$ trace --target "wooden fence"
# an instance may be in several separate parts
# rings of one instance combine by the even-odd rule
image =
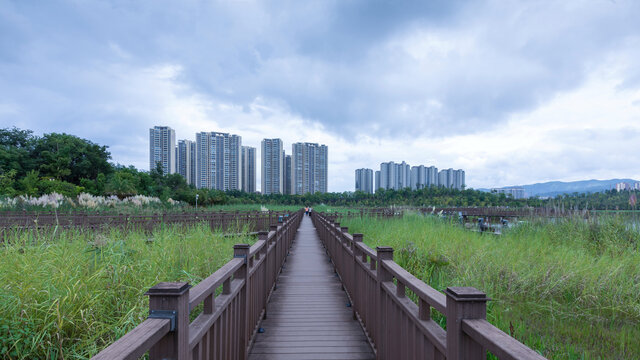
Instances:
[[[226,229],[247,226],[249,231],[267,230],[271,224],[275,224],[280,216],[288,216],[290,212],[282,212],[270,211],[266,212],[250,211],[243,212],[236,211],[234,212],[202,212],[180,213],[166,213],[147,215],[86,213],[79,212],[58,214],[53,212],[37,213],[15,212],[6,212],[0,213],[0,243],[10,233],[39,230],[43,231],[57,227],[63,229],[76,229],[94,231],[116,228],[127,230],[141,230],[149,232],[162,225],[183,225],[187,226],[204,223],[208,224],[213,229]]]
[[[335,222],[333,218],[314,213],[312,217],[322,242],[329,253],[338,274],[350,299],[354,312],[375,349],[377,359],[446,359],[451,360],[474,359],[485,359],[487,350],[501,359],[539,360],[543,357],[486,321],[486,294],[472,287],[448,287],[444,294],[430,287],[394,262],[392,247],[377,247],[375,251],[364,244],[362,234],[349,234],[348,229]],[[444,315],[448,321],[446,331],[430,318],[432,308]],[[417,304],[409,297],[412,292]]]
[[[272,227],[269,232],[259,232],[259,239],[254,245],[242,244],[234,245],[234,258],[211,275],[192,288],[186,283],[161,283],[153,287],[145,294],[149,296],[149,318],[93,358],[110,360],[139,358],[148,351],[150,359],[245,359],[260,320],[266,316],[266,305],[274,287],[276,279],[285,260],[303,215],[299,210]],[[190,312],[201,303],[204,309],[193,321],[189,321]],[[221,286],[221,293],[216,292]]]
[[[336,215],[344,217],[370,216],[377,217],[396,217],[401,216],[407,211],[425,214],[440,214],[456,216],[460,215],[472,217],[513,218],[520,217],[581,217],[586,218],[595,216],[597,212],[586,210],[576,210],[556,208],[538,207],[524,207],[520,208],[498,207],[421,207],[400,206],[396,207],[367,208],[357,209],[353,209],[342,212],[338,212],[324,213],[332,216]]]

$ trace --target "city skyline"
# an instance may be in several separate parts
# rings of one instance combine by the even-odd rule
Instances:
[[[195,141],[188,139],[177,139],[176,130],[168,126],[157,125],[149,129],[149,169],[154,169],[158,163],[162,165],[164,173],[177,173],[183,176],[188,184],[192,184],[198,188],[209,188],[226,191],[231,190],[241,190],[249,192],[260,192],[264,194],[299,194],[321,192],[328,192],[328,147],[323,144],[304,142],[292,143],[291,154],[286,154],[283,141],[279,138],[261,139],[259,157],[256,148],[243,145],[242,136],[218,131],[200,131],[195,133]],[[257,161],[260,157],[260,173],[257,172]]]
[[[464,170],[460,169],[455,170],[451,168],[438,170],[436,166],[426,166],[422,165],[412,166],[404,161],[397,163],[393,161],[380,163],[379,171],[367,168],[355,169],[355,190],[358,190],[371,193],[380,189],[388,189],[399,190],[408,188],[412,190],[427,188],[433,186],[439,186],[461,190],[466,188],[466,175]]]
[[[214,130],[243,135],[243,142],[257,148],[262,138],[280,137],[287,146],[299,141],[312,141],[330,146],[328,191],[352,190],[354,168],[374,168],[387,159],[403,159],[410,164],[425,163],[468,171],[470,188],[487,188],[561,180],[640,178],[640,158],[628,155],[640,152],[640,65],[636,60],[640,55],[640,3],[631,1],[535,2],[409,2],[403,7],[390,2],[303,2],[271,7],[257,2],[217,2],[197,4],[116,3],[108,0],[99,2],[62,2],[38,4],[4,0],[0,17],[6,41],[0,42],[0,126],[35,130],[35,134],[65,132],[108,146],[115,163],[149,169],[146,129],[162,123],[177,130],[177,139],[192,139],[197,131]]]

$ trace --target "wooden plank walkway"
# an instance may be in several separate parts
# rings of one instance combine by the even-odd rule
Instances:
[[[359,323],[354,319],[351,308],[347,307],[348,299],[338,278],[335,274],[310,218],[304,216],[284,268],[277,281],[277,286],[267,306],[268,318],[261,323],[265,333],[257,333],[249,355],[249,360],[270,359],[376,359]]]

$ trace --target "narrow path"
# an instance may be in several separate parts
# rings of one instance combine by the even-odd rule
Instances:
[[[258,333],[248,359],[375,359],[375,356],[358,322],[354,320],[351,308],[347,306],[348,300],[323,248],[310,218],[305,216],[298,231],[285,266],[277,281],[277,287],[267,307],[268,318],[261,323],[265,333]]]

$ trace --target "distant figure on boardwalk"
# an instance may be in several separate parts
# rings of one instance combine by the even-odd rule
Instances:
[[[309,207],[305,207],[305,215],[309,215]]]
[[[312,212],[313,211],[311,207],[309,207],[308,210],[308,215],[311,216]]]

